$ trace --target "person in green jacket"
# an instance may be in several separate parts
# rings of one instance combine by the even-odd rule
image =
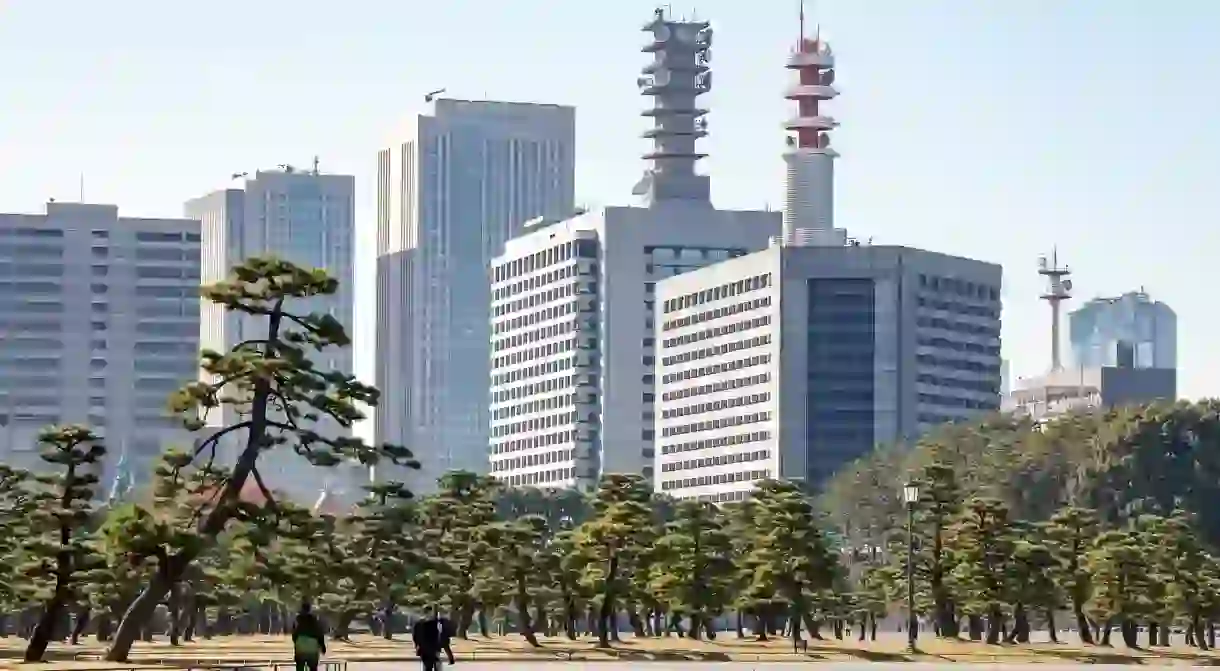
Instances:
[[[324,632],[321,623],[313,613],[310,602],[304,601],[301,606],[292,630],[292,638],[296,671],[317,671],[321,655],[326,652]]]

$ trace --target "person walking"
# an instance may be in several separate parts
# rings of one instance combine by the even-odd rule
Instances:
[[[311,604],[307,601],[303,601],[292,629],[292,638],[296,671],[318,671],[320,656],[326,652],[325,639],[321,623],[312,611]]]
[[[448,619],[440,616],[434,607],[428,606],[425,612],[425,617],[415,623],[411,632],[417,655],[421,661],[424,671],[441,671],[442,665],[440,659],[440,655],[442,651],[446,653],[449,664],[455,664],[455,659],[450,645],[451,629]]]

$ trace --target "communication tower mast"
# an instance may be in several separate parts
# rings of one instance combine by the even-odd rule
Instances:
[[[664,200],[681,200],[710,203],[710,186],[708,176],[695,173],[697,161],[707,156],[696,149],[697,140],[707,135],[707,110],[698,106],[697,98],[712,89],[712,74],[710,66],[713,31],[708,22],[675,20],[663,9],[658,9],[642,29],[651,36],[641,51],[653,54],[653,60],[644,67],[637,83],[642,95],[652,97],[652,105],[641,114],[652,119],[653,127],[643,133],[643,137],[651,139],[653,146],[643,157],[651,165],[632,191],[650,204]]]
[[[1049,262],[1045,256],[1039,258],[1039,274],[1046,278],[1047,288],[1041,299],[1047,302],[1051,307],[1052,320],[1051,325],[1051,371],[1062,369],[1060,336],[1061,312],[1061,304],[1071,298],[1072,283],[1069,277],[1072,271],[1066,266],[1060,266],[1057,257],[1057,249],[1053,249]]]

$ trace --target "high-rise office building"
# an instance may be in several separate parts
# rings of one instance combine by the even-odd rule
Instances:
[[[439,99],[429,114],[417,116],[378,156],[377,272],[375,382],[383,394],[375,415],[375,441],[407,445],[423,465],[420,471],[386,475],[406,480],[414,492],[428,491],[445,471],[457,468],[481,473],[487,470],[489,350],[489,267],[510,239],[533,217],[566,217],[574,211],[575,111],[570,107],[556,105]]]
[[[131,479],[147,480],[157,456],[168,447],[189,448],[192,438],[179,419],[166,413],[168,394],[198,378],[200,253],[200,222],[193,220],[120,217],[114,205],[50,202],[44,214],[0,214],[0,461],[19,467],[40,468],[36,439],[39,430],[50,424],[85,423],[103,437],[109,453],[101,487],[107,487],[121,467]]]
[[[1111,366],[1133,368],[1176,369],[1177,321],[1175,313],[1167,304],[1152,300],[1146,292],[1127,292],[1115,298],[1095,298],[1069,314],[1070,342],[1077,367],[1087,368]]]
[[[816,487],[843,465],[881,444],[912,438],[938,424],[979,416],[1000,409],[1000,266],[904,247],[857,245],[793,245],[777,242],[771,248],[658,283],[658,330],[655,488],[673,497],[725,501],[742,499],[761,478],[799,479]]]
[[[653,56],[639,83],[643,94],[654,102],[643,114],[654,122],[645,135],[654,145],[644,156],[649,166],[635,190],[644,206],[608,207],[559,222],[539,221],[506,245],[505,252],[492,263],[491,475],[512,485],[591,488],[602,474],[621,472],[651,475],[654,443],[653,433],[655,332],[654,289],[659,280],[763,248],[780,229],[779,212],[717,210],[710,202],[709,178],[695,171],[700,154],[695,141],[707,133],[697,98],[711,87],[707,58],[712,36],[708,23],[675,21],[659,10],[643,28],[652,38],[643,48]]]
[[[843,465],[883,443],[909,439],[937,424],[998,410],[1000,379],[1000,266],[903,247],[860,245],[834,224],[833,183],[835,151],[830,148],[830,133],[838,124],[821,105],[834,98],[834,54],[824,39],[802,37],[786,64],[798,77],[785,96],[796,102],[797,114],[784,125],[791,134],[784,157],[788,166],[783,231],[767,249],[661,281],[656,290],[655,489],[676,498],[728,501],[743,499],[760,479],[796,479],[816,487]]]
[[[302,313],[327,313],[339,320],[350,333],[353,326],[354,177],[345,175],[327,174],[285,166],[278,170],[259,171],[244,180],[243,187],[220,190],[187,202],[186,215],[202,222],[202,272],[204,284],[226,279],[232,268],[251,256],[275,256],[305,267],[324,269],[339,282],[337,294],[295,301],[289,308]],[[302,501],[313,501],[323,488],[334,488],[354,497],[363,479],[347,467],[328,469],[315,467],[285,448],[261,457],[259,470],[270,485]],[[204,301],[201,316],[201,346],[223,352],[246,339],[265,337],[265,321],[226,311],[221,306]],[[352,350],[332,348],[312,357],[319,369],[353,372]],[[316,430],[329,435],[341,435],[347,431],[333,422],[322,422]],[[230,408],[208,420],[219,427],[235,420]],[[232,459],[237,442],[226,442],[226,457]]]

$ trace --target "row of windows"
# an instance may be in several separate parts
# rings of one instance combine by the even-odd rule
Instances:
[[[751,452],[743,452],[711,456],[677,462],[662,463],[662,472],[672,472],[751,462],[769,459],[771,455],[770,450],[756,450]]]
[[[574,442],[579,438],[576,431],[569,429],[541,435],[519,438],[492,444],[492,454],[502,454]]]
[[[730,483],[762,480],[770,477],[770,470],[756,470],[754,471],[741,471],[730,473],[662,481],[661,490],[668,490]]]
[[[930,355],[917,355],[916,360],[919,364],[924,365],[951,369],[993,374],[998,375],[1000,371],[999,365],[991,365],[973,361],[958,359],[938,357]]]
[[[15,294],[57,294],[62,293],[62,284],[56,282],[34,281],[8,281],[4,282],[0,282],[0,291],[11,291]]]
[[[491,467],[493,471],[504,471],[523,468],[528,468],[540,465],[573,461],[576,450],[570,448],[519,456],[500,460],[492,460]]]
[[[0,262],[0,277],[60,277],[64,274],[65,266],[59,263],[33,263],[11,262]]]
[[[703,494],[694,498],[700,502],[719,503],[735,502],[745,500],[751,493],[745,490],[739,490],[730,492],[721,492],[714,494]]]
[[[771,320],[769,314],[751,319],[745,320],[722,326],[714,327],[685,335],[663,340],[663,347],[674,347],[693,343],[742,331],[765,326],[770,324]]]
[[[504,300],[521,293],[549,285],[571,277],[595,279],[598,274],[598,264],[594,261],[586,266],[572,265],[550,271],[543,274],[525,278],[505,287],[493,289],[492,294],[493,301]]]
[[[662,454],[675,454],[685,452],[734,446],[770,440],[772,432],[764,430],[725,436],[720,436],[698,440],[662,445]]]
[[[917,319],[917,327],[932,328],[952,331],[962,333],[1000,338],[1000,331],[998,327],[989,326],[938,318],[921,317]]]
[[[770,381],[770,376],[767,372],[763,374],[753,375],[709,384],[705,384],[693,387],[688,387],[662,394],[662,400],[666,402],[686,398],[714,393],[766,383]]]
[[[756,276],[666,300],[664,304],[664,310],[666,314],[691,307],[766,288],[771,285],[771,273]]]
[[[200,242],[201,238],[200,234],[194,233],[164,232],[146,232],[142,231],[136,233],[136,240],[140,242],[180,242],[184,240],[188,242]]]
[[[519,351],[493,358],[492,364],[494,368],[501,368],[563,353],[571,352],[578,345],[578,338],[572,337]],[[596,349],[597,338],[583,340],[581,350]],[[597,360],[597,355],[593,354],[593,359]]]
[[[662,419],[668,419],[693,415],[768,402],[771,398],[770,393],[763,392],[740,397],[701,403],[670,409],[662,410]]]
[[[771,297],[768,296],[742,302],[734,305],[721,307],[687,316],[670,320],[663,323],[662,330],[667,331],[690,326],[708,321],[771,306]]]
[[[563,298],[577,295],[579,282],[570,282],[560,286],[538,293],[534,293],[522,298],[498,305],[492,305],[492,316],[498,316],[521,311]],[[584,294],[597,295],[597,285],[595,281],[587,280],[588,284],[580,293]]]
[[[770,421],[772,417],[771,411],[763,411],[740,416],[712,419],[689,424],[662,428],[662,437],[668,437],[721,429],[750,424]]]
[[[588,363],[582,364],[575,359],[576,354],[553,361],[544,362],[518,369],[492,375],[492,386],[498,386],[508,384],[558,372],[580,368],[596,369],[600,363],[595,357]]]
[[[759,347],[771,344],[772,340],[771,333],[750,338],[692,351],[684,352],[672,356],[664,357],[663,364],[667,366],[710,358],[755,347]]]
[[[492,341],[492,351],[496,352],[555,337],[574,330],[582,323],[578,320],[569,322],[548,325],[539,328]]]
[[[492,334],[501,334],[542,322],[557,319],[563,316],[586,310],[580,310],[575,302],[568,302],[516,317],[493,325]]]
[[[529,431],[543,430],[558,426],[573,424],[579,419],[576,411],[568,411],[509,423],[491,427],[490,433],[493,438],[502,437]],[[598,423],[597,416],[590,416],[583,419],[594,426]]]
[[[929,394],[918,394],[919,402],[934,405],[945,407],[952,407],[979,410],[999,410],[999,405],[998,401],[983,401],[949,396]]]
[[[921,374],[917,376],[917,382],[942,387],[957,389],[968,390],[985,393],[998,393],[997,385],[995,381],[964,380],[953,378],[949,378],[926,374]]]
[[[0,237],[24,237],[47,238],[62,238],[64,234],[62,229],[54,228],[16,227],[10,228],[0,228]]]
[[[999,289],[979,283],[948,277],[942,277],[920,273],[919,280],[920,287],[929,290],[986,300],[999,301]]]
[[[705,376],[734,371],[759,365],[769,364],[771,360],[771,354],[762,354],[725,363],[719,363],[667,374],[663,376],[663,385],[683,380],[695,379]]]
[[[551,378],[503,390],[492,392],[492,403],[498,403],[543,394],[551,393],[560,389],[570,388],[576,383],[573,374],[556,378]],[[588,384],[594,384],[591,380]],[[582,379],[586,379],[583,375]]]
[[[1000,312],[998,309],[986,306],[971,305],[955,301],[942,301],[920,297],[917,304],[921,307],[944,311],[952,312],[958,314],[996,319],[1000,319]]]
[[[63,258],[63,250],[62,246],[56,246],[33,244],[0,245],[0,256],[25,259],[38,258]]]
[[[501,479],[509,485],[513,487],[536,486],[553,486],[574,479],[576,471],[574,468],[563,468],[539,472],[509,476]]]
[[[996,356],[1000,355],[1000,346],[984,345],[974,343],[957,341],[941,337],[934,337],[932,338],[919,338],[916,343],[921,346],[960,351]]]
[[[538,399],[494,409],[490,412],[493,420],[506,419],[526,414],[539,413],[571,406],[576,404],[576,394],[566,393],[543,397]]]
[[[536,252],[524,257],[518,258],[493,268],[493,281],[500,282],[544,268],[576,258],[596,258],[598,253],[598,245],[595,239],[579,239],[562,243],[556,246]]]

